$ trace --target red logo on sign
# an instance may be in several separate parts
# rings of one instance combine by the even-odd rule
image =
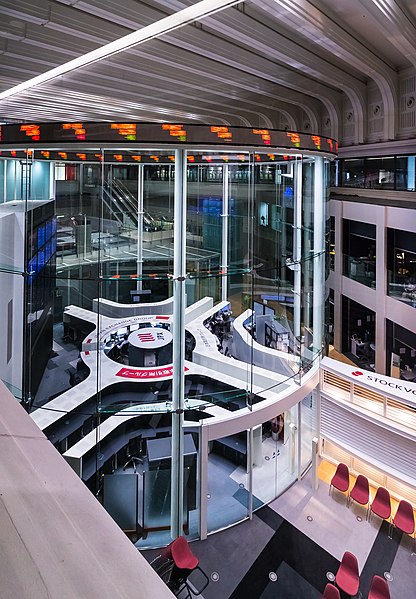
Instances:
[[[363,375],[363,372],[359,371],[353,371],[351,374],[354,376],[359,376]]]
[[[155,341],[155,338],[153,334],[151,333],[139,333],[138,336],[139,340],[144,343],[145,342],[151,342]]]

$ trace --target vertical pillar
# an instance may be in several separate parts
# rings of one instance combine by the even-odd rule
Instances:
[[[295,168],[295,194],[294,211],[293,234],[293,251],[294,273],[294,338],[300,341],[301,329],[301,275],[302,243],[302,159],[300,158],[296,161]]]
[[[223,191],[222,214],[221,213],[222,221],[222,245],[221,270],[224,274],[222,275],[221,298],[222,301],[227,300],[228,294],[228,228],[229,206],[229,164],[223,164]]]
[[[185,290],[186,268],[186,150],[175,150],[174,222],[174,253],[173,276],[173,370],[172,393],[172,448],[171,471],[171,537],[175,538],[183,534],[183,528],[184,490],[183,486],[184,476],[184,466],[183,462],[184,446],[183,424],[184,418],[184,399],[185,313],[186,301]]]
[[[386,374],[386,319],[388,317],[385,298],[388,281],[387,261],[386,206],[374,206],[376,217],[376,296],[375,339],[375,371],[380,374]]]
[[[321,156],[315,156],[314,183],[314,221],[313,244],[314,265],[313,272],[313,346],[315,351],[321,351],[322,347],[323,317],[325,288],[324,290],[324,261],[325,257],[324,248],[325,204],[324,187],[324,162]]]
[[[136,288],[138,292],[142,290],[143,257],[143,221],[144,211],[143,207],[144,187],[144,164],[138,165],[137,194],[138,201],[137,208],[137,274],[138,276]]]

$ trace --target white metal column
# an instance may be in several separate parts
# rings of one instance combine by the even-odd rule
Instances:
[[[229,206],[229,164],[223,164],[223,191],[222,214],[221,213],[222,221],[222,259],[221,270],[224,274],[222,276],[221,298],[224,302],[228,297],[228,228]]]
[[[137,202],[138,200],[137,209],[137,274],[138,276],[136,289],[141,292],[142,288],[143,260],[143,221],[144,211],[143,207],[144,187],[144,165],[138,165],[137,186]]]
[[[186,297],[185,293],[186,263],[186,150],[175,150],[175,157],[174,220],[174,254],[173,277],[173,367],[172,396],[172,448],[171,471],[171,537],[175,538],[183,534],[184,482],[184,466],[183,462],[184,448],[183,424],[184,418],[184,379],[185,337],[185,317]]]
[[[294,211],[293,234],[293,251],[294,273],[294,337],[300,341],[301,331],[301,271],[302,249],[302,163],[302,159],[298,159],[295,165],[295,198]]]
[[[313,344],[314,350],[320,351],[322,347],[323,317],[324,303],[324,262],[325,258],[324,245],[325,209],[324,184],[324,161],[322,156],[315,157],[314,180],[314,212],[313,253],[314,257],[313,280]]]

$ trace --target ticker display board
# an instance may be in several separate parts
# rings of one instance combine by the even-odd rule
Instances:
[[[122,144],[150,144],[155,147],[159,144],[213,146],[229,146],[290,149],[336,154],[339,146],[335,140],[323,136],[272,129],[185,124],[157,123],[113,123],[93,122],[53,123],[32,123],[5,125],[0,126],[0,145],[25,144],[30,147],[42,144],[95,143],[114,143],[118,146]]]

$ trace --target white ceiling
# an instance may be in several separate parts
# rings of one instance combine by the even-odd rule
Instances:
[[[0,102],[0,118],[8,120],[154,120],[289,128],[321,132],[325,118],[331,125],[330,134],[339,137],[345,101],[349,101],[357,112],[365,112],[369,86],[376,84],[381,91],[387,114],[397,109],[398,73],[416,66],[416,0],[257,0],[244,3],[136,47]],[[194,3],[187,0],[122,0],[0,0],[0,92]],[[356,128],[357,141],[364,141],[363,123]],[[386,123],[384,137],[392,137],[392,125]]]

